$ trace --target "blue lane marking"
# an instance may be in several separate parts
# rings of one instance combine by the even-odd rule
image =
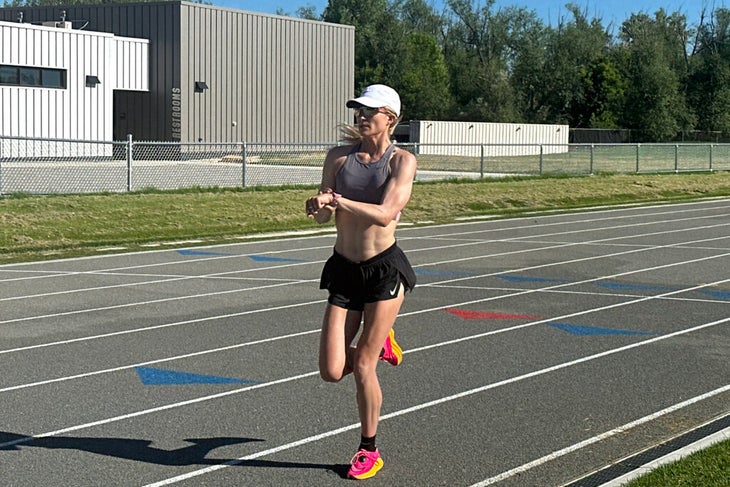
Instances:
[[[532,277],[527,276],[507,275],[502,274],[496,276],[502,279],[513,282],[535,282],[539,283],[548,282],[561,283],[570,282],[565,280],[552,278]]]
[[[180,255],[189,256],[220,256],[233,255],[231,254],[222,253],[216,252],[208,251],[192,249],[181,249],[177,251]]]
[[[606,328],[594,327],[553,322],[549,322],[548,325],[559,329],[574,335],[653,335],[656,333],[641,331],[627,330]]]
[[[196,384],[254,384],[258,383],[257,381],[235,378],[222,377],[184,372],[144,367],[136,367],[136,371],[140,379],[144,385],[173,385]]]
[[[595,283],[596,285],[607,288],[617,290],[651,290],[662,291],[669,290],[669,288],[663,286],[647,285],[637,284],[621,283],[604,281],[600,281]]]
[[[304,260],[298,259],[285,258],[269,256],[261,255],[250,255],[249,258],[255,261],[270,262],[304,262]]]
[[[475,274],[465,272],[457,271],[446,271],[444,270],[432,269],[414,268],[414,272],[418,275],[431,276],[444,276],[461,277],[465,277],[474,275]]]
[[[723,299],[727,300],[730,299],[730,292],[717,291],[707,290],[700,290],[701,293],[707,294],[716,298]]]

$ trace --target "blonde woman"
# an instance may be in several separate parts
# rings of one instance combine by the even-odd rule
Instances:
[[[358,479],[371,478],[383,467],[383,461],[375,442],[382,401],[382,394],[376,371],[378,359],[397,365],[402,361],[402,352],[395,340],[393,326],[404,299],[405,292],[414,289],[416,278],[408,259],[396,243],[395,232],[402,210],[409,200],[416,171],[416,159],[412,154],[391,144],[391,136],[400,119],[401,105],[398,93],[388,86],[377,84],[366,87],[359,97],[347,101],[347,107],[355,110],[356,125],[344,127],[342,139],[350,144],[331,148],[325,159],[319,193],[306,200],[306,213],[320,223],[328,222],[334,213],[337,233],[333,254],[323,268],[320,287],[329,291],[322,327],[319,356],[320,375],[326,382],[337,382],[352,372],[356,383],[358,411],[361,423],[361,442],[352,460],[348,476]]]

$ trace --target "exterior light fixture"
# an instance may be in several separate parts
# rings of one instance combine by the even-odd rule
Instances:
[[[206,82],[204,81],[195,81],[194,85],[195,89],[194,91],[197,93],[202,93],[209,88]]]
[[[87,75],[85,79],[85,81],[86,87],[93,88],[95,88],[98,84],[102,84],[100,80],[97,76],[93,75]]]

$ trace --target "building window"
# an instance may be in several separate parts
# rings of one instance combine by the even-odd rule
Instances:
[[[15,85],[19,84],[19,72],[17,67],[8,66],[0,65],[0,84],[7,85]]]
[[[0,65],[0,85],[6,85],[32,87],[40,87],[65,89],[67,86],[67,79],[66,70],[50,68],[30,67],[22,66]]]

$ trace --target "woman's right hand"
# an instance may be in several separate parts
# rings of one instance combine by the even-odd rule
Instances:
[[[335,200],[332,191],[325,192],[321,191],[315,196],[311,197],[307,199],[305,205],[307,216],[314,217],[321,209],[326,207],[330,212],[335,208],[328,206]]]

